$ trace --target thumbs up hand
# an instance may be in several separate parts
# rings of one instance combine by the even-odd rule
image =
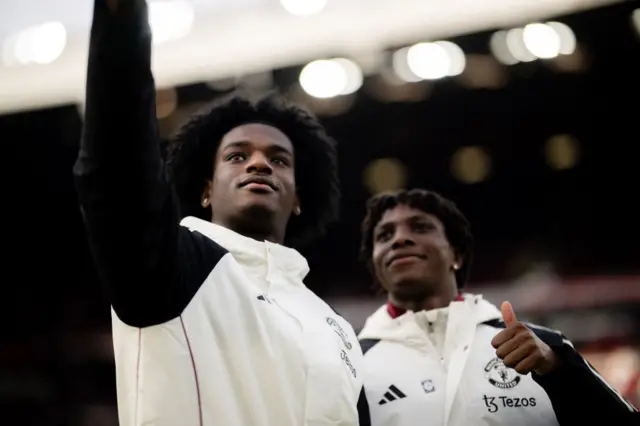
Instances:
[[[497,357],[503,360],[505,366],[515,369],[520,374],[527,374],[532,371],[539,375],[544,375],[556,368],[559,363],[557,357],[551,348],[541,340],[523,323],[518,321],[512,306],[508,301],[502,303],[501,309],[503,320],[506,324],[506,328],[496,335],[493,339],[491,343],[496,350]]]

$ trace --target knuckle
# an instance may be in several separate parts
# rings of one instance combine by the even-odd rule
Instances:
[[[518,330],[517,335],[517,339],[522,342],[526,342],[531,339],[530,338],[529,334],[526,331],[522,330]]]

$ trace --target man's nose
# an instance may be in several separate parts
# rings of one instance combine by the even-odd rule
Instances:
[[[402,227],[396,228],[396,231],[393,240],[392,249],[396,249],[409,246],[415,246],[415,241],[413,235],[411,231]]]
[[[268,174],[272,174],[273,170],[269,163],[268,158],[264,154],[259,152],[254,152],[251,156],[248,161],[246,167],[246,172],[249,173]]]

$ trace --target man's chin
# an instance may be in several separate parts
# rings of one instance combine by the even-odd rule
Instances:
[[[274,199],[263,195],[256,195],[258,196],[248,197],[243,201],[239,207],[239,215],[248,216],[259,218],[266,216],[270,218],[277,213],[278,207]]]
[[[266,203],[248,203],[238,207],[236,214],[229,218],[229,226],[234,230],[240,234],[254,238],[262,238],[272,234],[274,229],[274,220],[276,213],[272,206]]]
[[[391,291],[398,296],[404,296],[410,299],[414,298],[417,296],[429,293],[429,287],[420,274],[408,274],[408,273],[401,276],[394,277]]]

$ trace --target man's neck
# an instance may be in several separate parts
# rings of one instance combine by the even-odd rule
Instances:
[[[397,311],[414,311],[431,310],[446,307],[453,301],[457,300],[460,296],[457,287],[451,286],[444,291],[434,294],[422,297],[414,298],[404,298],[390,293],[388,300],[391,305],[396,308]]]
[[[232,229],[236,232],[246,237],[259,241],[268,241],[273,243],[282,244],[274,235],[268,233],[260,232],[252,232],[244,231],[240,229]]]
[[[277,232],[275,226],[266,226],[266,224],[255,221],[244,220],[220,221],[213,220],[213,223],[224,227],[246,237],[259,241],[267,241],[278,244],[283,244],[284,240],[284,232]]]

